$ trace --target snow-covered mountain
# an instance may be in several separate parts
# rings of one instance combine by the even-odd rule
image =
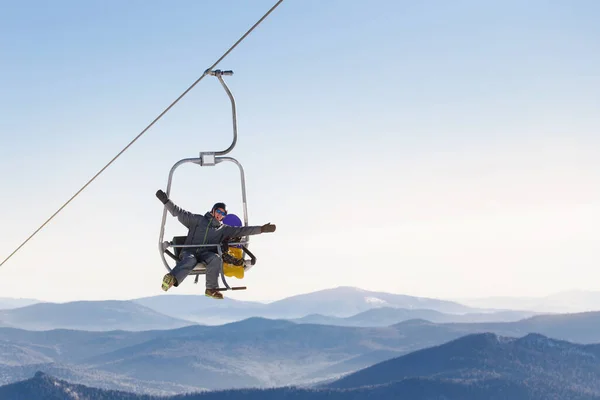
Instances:
[[[267,304],[252,302],[246,302],[227,299],[216,304],[212,299],[207,299],[203,296],[183,296],[173,295],[156,296],[133,300],[137,303],[153,309],[159,312],[170,312],[171,316],[210,325],[211,321],[228,322],[254,317],[289,319],[300,318],[313,314],[319,314],[339,318],[349,317],[368,310],[380,308],[426,309],[449,314],[461,314],[483,311],[454,302],[430,298],[424,298],[390,293],[369,291],[353,287],[339,287],[293,296]]]

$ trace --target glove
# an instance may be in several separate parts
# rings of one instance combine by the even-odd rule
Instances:
[[[165,192],[159,189],[156,193],[156,197],[164,204],[166,204],[169,200],[169,199]]]
[[[224,263],[228,263],[237,266],[243,266],[245,263],[243,259],[240,259],[235,257],[228,253],[223,253],[222,255],[222,259]]]
[[[266,225],[261,226],[261,233],[272,232],[274,232],[276,229],[276,225],[270,223],[264,224]]]

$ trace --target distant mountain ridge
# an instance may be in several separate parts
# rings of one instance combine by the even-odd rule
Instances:
[[[290,309],[302,309],[296,314],[300,316],[317,313],[340,317],[348,317],[373,308],[388,307],[411,309],[430,309],[447,313],[461,313],[472,312],[476,309],[452,301],[372,291],[351,287],[342,286],[335,288],[322,290],[310,293],[293,296],[268,304],[270,311],[275,313]]]
[[[129,377],[125,375],[113,374],[108,372],[88,369],[73,369],[66,365],[51,363],[46,364],[34,364],[21,366],[5,367],[0,365],[0,386],[5,385],[9,385],[14,382],[26,380],[33,375],[42,371],[44,375],[61,376],[63,380],[78,384],[93,383],[92,387],[99,389],[112,390],[116,387],[128,392],[133,393],[151,392],[156,395],[162,396],[171,395],[175,393],[197,392],[199,388],[179,384],[162,380],[158,380],[146,381]],[[10,376],[18,378],[9,380],[5,378]],[[43,397],[28,397],[32,399],[44,398]],[[0,399],[6,399],[1,394]]]
[[[478,308],[474,308],[450,301],[371,291],[345,286],[293,296],[270,303],[251,302],[227,298],[218,302],[200,295],[165,294],[129,300],[81,301],[62,303],[42,303],[0,311],[0,326],[28,329],[74,329],[107,330],[122,329],[126,330],[171,329],[191,324],[219,325],[255,317],[290,320],[300,323],[315,323],[345,326],[384,326],[415,318],[429,320],[433,322],[500,322],[513,321],[535,315],[540,312]],[[149,309],[157,313],[152,316]]]
[[[77,384],[73,384],[38,371],[32,378],[0,387],[0,397],[4,400],[18,400],[42,398],[46,400],[82,399],[107,400],[213,400],[233,398],[243,400],[278,400],[288,398],[292,398],[296,400],[318,400],[322,399],[333,400],[357,400],[377,398],[386,399],[398,396],[402,398],[410,396],[410,400],[421,400],[430,399],[433,393],[444,393],[444,399],[451,400],[496,400],[492,392],[500,390],[512,400],[538,400],[547,399],[532,394],[527,389],[496,380],[491,382],[486,382],[487,386],[438,381],[429,379],[415,379],[368,388],[353,389],[340,391],[335,389],[302,389],[294,387],[263,389],[230,390],[217,392],[195,393],[170,397],[159,397],[135,394],[122,391],[104,390]],[[572,400],[591,400],[591,398],[572,398]]]
[[[254,317],[287,319],[299,323],[312,323],[343,326],[386,326],[410,319],[425,319],[435,322],[473,322],[514,321],[535,314],[523,311],[505,311],[485,313],[478,310],[463,314],[450,314],[431,309],[411,309],[383,306],[378,303],[374,306],[360,293],[369,308],[365,311],[348,317],[339,317],[317,314],[303,316],[302,318],[287,318],[288,315],[301,313],[313,307],[312,302],[305,308],[301,298],[295,300],[299,305],[291,305],[291,311],[287,312],[279,305],[280,311],[274,311],[267,305],[260,303],[245,302],[228,299],[217,302],[203,296],[185,295],[157,296],[140,300],[128,300],[82,301],[62,303],[41,303],[9,310],[0,310],[0,326],[32,330],[67,329],[102,331],[119,330],[132,330],[171,329],[206,322],[210,325],[220,325]],[[351,305],[348,310],[355,309],[357,305]],[[321,307],[321,311],[325,311],[326,307]],[[339,295],[337,300],[344,300]],[[260,315],[277,315],[268,317]]]
[[[291,297],[268,304],[235,300],[227,298],[222,301],[215,301],[202,295],[179,295],[167,294],[130,300],[78,301],[60,303],[40,302],[22,307],[0,310],[0,326],[34,330],[65,329],[88,330],[92,331],[171,329],[194,324],[220,325],[255,317],[275,319],[295,319],[304,317],[317,310],[332,318],[328,323],[332,323],[351,326],[382,326],[425,315],[436,315],[435,321],[451,320],[460,321],[465,320],[461,313],[473,313],[482,311],[442,300],[418,298],[409,296],[374,292],[348,287],[340,287]],[[397,309],[396,313],[401,313],[400,309],[407,310],[404,316],[383,318],[375,317],[369,321],[355,314],[380,309]],[[446,319],[442,314],[455,316]],[[429,311],[421,307],[433,307]],[[490,313],[490,320],[496,320]],[[447,314],[451,312],[458,312],[458,314]]]
[[[355,400],[404,398],[414,400],[429,400],[433,399],[458,400],[600,400],[600,366],[595,361],[600,345],[584,346],[556,340],[534,334],[519,338],[507,338],[487,333],[465,336],[439,346],[425,349],[375,365],[347,376],[330,384],[312,388],[280,387],[265,389],[244,389],[184,394],[170,397],[160,397],[134,394],[122,391],[108,391],[71,383],[53,377],[39,371],[31,378],[0,387],[0,397],[4,400],[16,400],[42,398],[49,400],[78,399],[115,400],[211,400],[235,398],[241,400],[276,400],[290,398],[297,400]]]
[[[503,337],[489,332],[464,336],[441,345],[413,352],[409,354],[383,362],[348,375],[324,387],[344,389],[383,384],[410,378],[434,376],[439,379],[462,380],[476,380],[498,378],[516,383],[528,382],[528,385],[556,393],[557,398],[568,399],[576,392],[600,397],[600,364],[597,360],[600,355],[600,344],[582,345],[553,339],[537,334],[529,334],[520,338]]]
[[[11,343],[0,356],[0,364],[11,362],[17,367],[24,364],[61,364],[61,369],[52,371],[59,379],[78,377],[78,382],[92,386],[123,390],[129,387],[130,383],[109,378],[117,375],[131,378],[133,382],[168,381],[183,386],[211,389],[257,386],[280,386],[292,384],[308,384],[336,377],[413,350],[436,344],[463,334],[461,330],[441,328],[435,333],[424,336],[417,332],[407,334],[395,328],[362,328],[296,324],[288,321],[254,318],[221,326],[192,326],[166,331],[123,332],[89,332],[62,330],[43,332],[33,332],[7,328],[0,329],[0,343]],[[1,374],[14,381],[11,374],[18,373],[14,378],[22,379],[23,369],[14,368]]]
[[[35,299],[21,298],[0,298],[0,310],[11,309],[22,307],[34,304],[40,303],[41,301]]]
[[[512,322],[468,323],[453,323],[443,324],[443,326],[463,329],[466,332],[482,331],[491,332],[508,336],[518,337],[530,333],[539,333],[554,338],[566,340],[573,342],[588,344],[600,342],[600,311],[590,312],[559,314],[538,315]]]
[[[550,295],[537,297],[520,297],[498,296],[475,298],[458,298],[453,300],[472,307],[483,308],[520,310],[534,311],[544,313],[558,313],[577,312],[600,311],[600,291],[580,290],[571,290],[554,293]]]
[[[421,309],[425,308],[444,313],[455,314],[482,312],[482,310],[473,308],[449,301],[380,292],[374,292],[352,287],[337,287],[293,296],[267,304],[226,299],[218,304],[210,299],[206,299],[202,296],[184,295],[167,295],[142,298],[131,300],[137,303],[174,317],[206,324],[215,324],[232,322],[253,317],[258,317],[276,319],[295,319],[318,313],[331,317],[346,318],[368,310],[385,307],[390,308]]]
[[[446,314],[434,310],[426,309],[411,309],[383,307],[368,310],[352,316],[343,318],[339,317],[332,317],[319,314],[308,315],[302,318],[295,319],[291,319],[292,322],[301,323],[309,323],[342,326],[355,326],[368,327],[387,326],[411,319],[422,319],[437,323],[458,322],[504,322],[517,321],[537,314],[536,313],[521,311],[506,311],[493,313]]]
[[[172,318],[209,325],[217,325],[255,317],[297,320],[304,317],[322,315],[335,318],[348,318],[369,310],[380,308],[396,308],[410,310],[429,310],[451,315],[482,314],[482,318],[472,322],[480,322],[487,319],[506,321],[521,317],[519,312],[523,312],[523,316],[546,313],[554,313],[600,311],[600,291],[573,290],[540,297],[503,297],[440,299],[371,291],[353,287],[341,286],[292,296],[269,303],[229,299],[217,303],[200,295],[187,295],[172,293],[127,300],[146,307]],[[0,310],[16,309],[35,304],[46,302],[35,299],[22,299],[0,298]],[[12,325],[0,316],[0,326]],[[454,318],[455,322],[468,322],[463,319]],[[437,322],[449,322],[442,319],[433,319]],[[414,314],[413,318],[424,318]]]
[[[558,339],[592,343],[600,342],[600,313],[581,313],[583,314],[538,316],[515,322],[501,323],[458,323],[438,324],[423,320],[409,320],[387,327],[351,327],[305,324],[299,324],[288,321],[256,318],[219,326],[194,325],[172,330],[92,332],[88,331],[54,330],[42,332],[26,331],[10,328],[0,328],[0,368],[0,375],[6,384],[30,376],[36,370],[48,371],[59,379],[72,379],[90,386],[155,394],[158,388],[166,394],[181,393],[183,388],[219,390],[232,388],[295,385],[310,385],[320,382],[337,379],[341,376],[408,353],[442,344],[469,334],[491,332],[504,336],[520,337],[534,331]]]
[[[68,329],[97,331],[126,330],[171,329],[196,324],[191,322],[161,314],[151,309],[130,301],[105,300],[107,301],[81,301],[65,303],[39,303],[9,310],[0,310],[0,321],[4,324],[30,330]]]

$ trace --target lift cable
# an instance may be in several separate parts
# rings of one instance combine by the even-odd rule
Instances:
[[[224,59],[240,43],[265,19],[284,1],[279,0],[242,36],[215,62],[211,66],[205,70],[204,74],[201,76],[160,114],[145,128],[125,147],[111,160],[65,203],[19,246],[0,264],[0,268],[20,249],[61,211],[76,197],[93,181],[102,173],[135,142],[145,133],[177,103]]]

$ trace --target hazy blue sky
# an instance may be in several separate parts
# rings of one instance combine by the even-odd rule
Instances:
[[[253,237],[250,245],[260,262],[242,281],[250,290],[225,295],[245,300],[269,300],[340,285],[438,298],[498,295],[542,295],[569,289],[600,289],[600,156],[600,3],[596,1],[420,1],[287,0],[218,67],[236,71],[227,81],[238,102],[239,142],[232,154],[246,169],[250,224],[277,223],[277,233]],[[23,1],[3,2],[0,17],[0,163],[2,190],[0,197],[0,259],[7,256],[194,81],[270,7],[275,1]],[[157,247],[162,208],[154,193],[166,186],[169,170],[180,159],[227,147],[231,139],[230,104],[216,78],[205,79],[20,251],[0,269],[0,297],[30,297],[53,301],[114,298],[124,299],[161,294],[160,283],[165,271]],[[209,169],[192,166],[179,168],[171,193],[176,204],[203,214],[215,201],[226,201],[230,211],[241,214],[238,174],[232,164]],[[203,291],[204,279],[196,286],[191,278],[172,293],[188,294]],[[169,217],[166,235],[184,234],[184,228]]]

